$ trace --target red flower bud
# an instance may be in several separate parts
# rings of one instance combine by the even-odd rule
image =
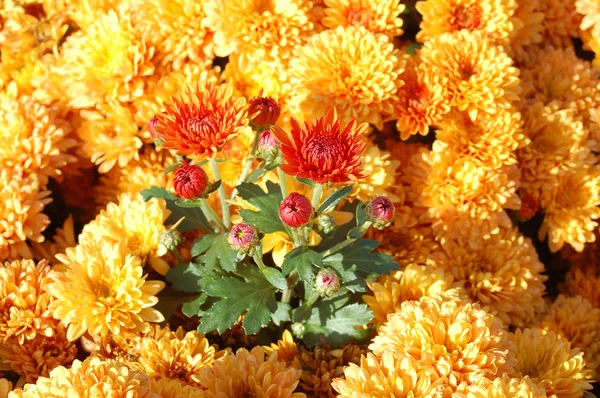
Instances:
[[[271,130],[265,130],[261,135],[259,139],[259,144],[261,148],[269,149],[272,148],[279,148],[280,144],[276,139],[272,133]]]
[[[534,195],[530,193],[526,193],[521,199],[521,207],[519,211],[519,219],[522,221],[526,221],[530,219],[538,212],[539,204]]]
[[[195,165],[191,165],[187,163],[182,163],[180,167],[176,170],[174,178],[173,185],[177,195],[186,199],[193,199],[202,196],[206,190],[209,184],[209,179],[205,171],[200,167]]]
[[[233,225],[228,237],[228,241],[232,248],[240,253],[245,254],[251,251],[260,241],[257,230],[251,225],[243,222]]]
[[[280,206],[280,216],[283,222],[290,227],[297,228],[305,225],[309,223],[313,216],[313,208],[309,199],[306,197],[296,192],[293,192],[287,197],[283,201]]]
[[[367,204],[367,215],[375,228],[381,228],[389,225],[393,221],[395,210],[393,203],[386,197],[382,196],[376,197]]]
[[[280,115],[281,108],[277,101],[270,97],[262,97],[262,89],[258,96],[250,99],[248,111],[252,118],[251,120],[251,124],[258,128],[266,128],[276,123]]]

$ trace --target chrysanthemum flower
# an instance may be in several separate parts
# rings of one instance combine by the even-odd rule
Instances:
[[[513,62],[500,46],[494,45],[480,33],[470,32],[466,29],[452,34],[445,34],[427,41],[419,54],[427,68],[431,68],[431,73],[448,78],[448,89],[452,98],[451,105],[456,107],[461,111],[467,111],[471,119],[476,119],[479,112],[495,114],[501,110],[510,108],[511,102],[519,99],[517,94],[519,79],[519,70],[512,66]]]
[[[481,309],[479,304],[468,304],[455,297],[435,296],[437,297],[424,297],[419,301],[407,301],[403,303],[400,311],[389,316],[387,322],[380,329],[369,348],[380,358],[388,351],[398,358],[408,357],[414,359],[416,368],[423,372],[447,378],[446,383],[455,388],[464,382],[476,384],[487,379],[492,380],[496,377],[512,370],[512,360],[509,353],[511,345],[500,321],[491,314]]]
[[[292,126],[290,135],[278,127],[274,127],[273,131],[276,138],[280,143],[284,162],[281,169],[287,174],[302,178],[308,178],[320,184],[327,182],[338,183],[347,183],[357,181],[365,176],[360,169],[361,162],[360,158],[366,145],[362,138],[369,126],[362,124],[357,126],[357,122],[353,120],[342,126],[342,121],[337,115],[335,108],[331,108],[325,117],[319,118],[311,124],[305,123],[303,127],[294,119],[290,120]]]
[[[265,346],[263,347],[265,351],[266,355],[270,355],[274,352],[277,352],[277,356],[279,360],[284,361],[290,365],[299,354],[299,349],[295,342],[291,333],[289,330],[284,330],[282,337],[276,344],[271,344],[269,347]]]
[[[539,260],[535,249],[530,240],[519,233],[515,227],[501,228],[499,233],[492,235],[489,239],[483,240],[478,248],[471,248],[465,241],[449,239],[441,243],[447,257],[440,266],[458,282],[464,282],[464,288],[473,301],[487,307],[490,312],[494,312],[504,323],[516,326],[523,326],[533,319],[535,315],[543,311],[545,307],[543,296],[545,292],[544,281],[548,278],[542,274],[544,267]]]
[[[207,397],[214,398],[222,396],[235,396],[240,395],[263,396],[267,395],[274,398],[305,398],[305,393],[294,393],[301,375],[301,370],[287,366],[285,362],[278,360],[277,353],[272,353],[267,358],[262,347],[258,346],[249,351],[241,347],[235,354],[229,354],[219,361],[215,362],[213,368],[201,368],[195,377],[205,391]]]
[[[50,281],[48,274],[52,269],[46,259],[36,264],[33,260],[16,260],[0,266],[0,344],[10,338],[21,344],[34,339],[37,335],[52,336],[57,328],[58,321],[51,316],[48,306],[52,300],[51,296],[43,290]]]
[[[444,390],[443,379],[439,378],[435,382],[430,372],[420,369],[417,363],[409,357],[396,357],[392,352],[385,352],[379,357],[369,353],[365,356],[361,357],[360,364],[352,363],[344,369],[344,378],[338,378],[333,381],[332,386],[338,392],[338,396],[344,398],[352,398],[382,396],[392,396],[401,398],[435,396],[446,396],[441,394]]]
[[[40,377],[48,377],[50,372],[56,367],[69,365],[75,359],[77,352],[77,348],[74,342],[68,341],[64,329],[57,325],[50,336],[39,334],[31,340],[27,340],[24,344],[19,343],[17,339],[11,338],[7,340],[4,344],[0,344],[0,369],[11,370],[22,376],[27,383],[34,383]]]
[[[253,140],[255,134],[249,130],[244,131],[226,143],[222,148],[218,156],[228,161],[219,164],[219,171],[222,182],[228,192],[233,190],[240,182],[240,178],[244,169],[247,159],[251,152]],[[215,181],[214,175],[211,167],[208,163],[203,166],[204,171],[210,176],[211,181]],[[197,161],[201,158],[191,157]],[[259,163],[256,160],[253,166],[255,166]]]
[[[560,250],[566,242],[578,251],[582,251],[586,242],[593,242],[595,238],[594,231],[598,225],[597,220],[600,216],[600,167],[579,166],[576,170],[559,176],[555,184],[544,186],[540,200],[540,205],[545,215],[543,223],[537,236],[542,240],[548,235],[548,244],[552,253]]]
[[[158,379],[165,377],[172,379],[177,379],[187,384],[197,385],[197,375],[200,369],[212,367],[217,359],[225,355],[224,351],[216,352],[215,347],[211,346],[203,334],[199,334],[194,331],[186,332],[180,327],[175,331],[171,331],[169,327],[161,328],[157,326],[152,326],[152,330],[145,336],[139,339],[130,352],[135,359],[129,363],[130,368],[142,371],[152,378]]]
[[[591,34],[596,37],[600,37],[600,4],[593,0],[577,0],[575,3],[577,13],[584,15],[583,16],[580,27],[582,30],[586,30],[590,29]]]
[[[510,339],[515,343],[513,352],[516,359],[516,364],[510,376],[520,378],[527,376],[537,385],[545,389],[548,396],[554,396],[558,398],[572,398],[581,397],[584,391],[593,388],[590,384],[584,380],[585,376],[584,368],[585,364],[582,353],[578,348],[572,348],[568,340],[561,339],[553,331],[547,332],[535,329],[517,329]]]
[[[48,177],[57,177],[61,175],[61,168],[75,161],[75,157],[69,154],[68,150],[76,144],[75,140],[67,137],[70,127],[66,121],[58,117],[56,110],[48,108],[36,102],[30,97],[17,92],[16,84],[10,84],[6,91],[0,91],[0,123],[3,127],[0,134],[0,168],[21,168],[27,173],[37,173],[42,179],[43,184]]]
[[[72,215],[69,215],[64,222],[62,228],[56,228],[55,232],[51,240],[40,243],[36,242],[32,242],[31,245],[33,250],[34,258],[39,259],[47,259],[53,264],[61,263],[55,259],[55,254],[64,253],[67,248],[77,246],[77,239],[74,230],[74,223]]]
[[[580,295],[597,308],[600,308],[600,289],[597,288],[600,286],[600,263],[587,263],[583,265],[573,265],[566,274],[565,283],[559,286],[561,293],[571,296],[575,296]],[[585,251],[590,250],[587,246]]]
[[[296,100],[306,119],[325,115],[329,108],[335,107],[343,120],[356,118],[359,123],[365,122],[375,125],[379,130],[383,128],[383,115],[392,113],[392,105],[396,98],[396,93],[403,83],[399,76],[403,72],[405,62],[386,36],[374,34],[363,27],[347,26],[325,31],[312,37],[307,44],[299,49],[296,57],[291,60],[289,72]]]
[[[416,9],[422,16],[421,29],[417,35],[417,40],[421,42],[436,38],[445,33],[451,33],[463,30],[474,32],[479,32],[493,43],[502,45],[508,43],[514,28],[512,17],[517,7],[517,1],[512,0],[428,0],[416,2]]]
[[[435,74],[431,68],[417,61],[413,56],[408,62],[405,70],[400,76],[404,83],[397,93],[398,99],[394,104],[393,118],[397,119],[396,126],[400,133],[401,140],[405,140],[417,133],[424,136],[428,134],[430,126],[436,125],[446,113],[450,111],[448,91],[447,89],[448,79],[445,75]]]
[[[423,225],[408,227],[398,228],[392,227],[383,231],[377,231],[372,234],[370,239],[376,239],[382,243],[376,250],[393,256],[395,261],[398,262],[401,268],[409,267],[411,264],[428,265],[435,265],[438,261],[438,254],[441,253],[441,247],[435,238],[435,234],[430,226]]]
[[[44,9],[46,13],[50,15],[57,14],[65,14],[76,23],[76,25],[82,29],[87,29],[98,19],[98,13],[105,13],[118,7],[119,3],[119,0],[58,0],[49,2],[44,0]]]
[[[232,88],[226,84],[217,85],[211,80],[200,83],[195,87],[189,87],[178,97],[173,97],[171,103],[165,104],[167,111],[157,114],[158,124],[155,129],[163,141],[162,147],[174,150],[177,154],[183,156],[192,154],[214,158],[219,150],[229,141],[249,128],[245,98],[235,98],[232,94]]]
[[[68,325],[67,340],[74,341],[84,334],[105,336],[110,333],[118,334],[122,330],[141,330],[144,326],[144,321],[159,322],[165,320],[160,312],[152,308],[159,300],[154,296],[165,287],[162,281],[145,281],[141,258],[129,254],[126,241],[115,243],[96,241],[90,241],[67,250],[65,254],[57,258],[67,267],[64,272],[53,270],[50,275],[52,282],[45,288],[55,299],[49,306],[53,316]]]
[[[40,242],[44,241],[43,231],[50,223],[49,217],[42,213],[44,206],[52,201],[49,191],[41,191],[39,181],[36,175],[27,176],[20,170],[10,170],[3,168],[0,173],[0,261],[21,258],[30,258],[32,254],[25,240]]]
[[[395,271],[390,275],[382,275],[375,281],[367,281],[367,284],[373,295],[363,295],[363,299],[374,313],[374,321],[380,326],[387,321],[388,315],[401,311],[401,304],[405,301],[417,300],[425,296],[434,296],[442,294],[466,297],[465,292],[459,284],[455,283],[452,275],[444,272],[443,268],[436,268],[431,265],[424,266],[412,264],[400,271]]]
[[[12,383],[6,379],[2,378],[0,378],[0,398],[7,398],[12,389]]]
[[[155,270],[164,275],[169,269],[168,265],[160,258],[159,251],[160,233],[165,230],[164,223],[171,212],[166,207],[166,202],[162,199],[153,198],[148,201],[144,201],[141,195],[131,196],[123,193],[119,198],[119,203],[109,203],[106,208],[96,218],[85,226],[79,238],[80,243],[98,240],[116,244],[124,241],[130,254],[141,258],[145,264],[146,260]]]
[[[526,52],[523,48],[530,50],[531,46],[542,42],[545,28],[543,27],[544,13],[542,10],[542,0],[529,0],[527,1],[517,1],[517,7],[512,20],[514,27],[511,37],[511,41],[509,47],[509,54],[515,58],[521,59]]]
[[[209,0],[204,5],[206,16],[202,23],[214,32],[214,51],[217,56],[223,57],[235,53],[250,53],[259,50],[264,54],[263,58],[274,60],[289,58],[293,49],[302,44],[312,32],[313,25],[308,16],[311,3],[300,0],[276,0],[267,2],[260,0]]]
[[[592,307],[594,306],[581,296],[569,297],[561,295],[552,303],[547,313],[541,319],[538,326],[548,331],[553,331],[560,337],[570,342],[572,347],[578,348],[582,351],[587,369],[591,370],[590,379],[596,379],[600,371],[600,309]]]
[[[375,33],[384,34],[392,38],[403,34],[402,26],[403,22],[400,16],[405,9],[405,5],[393,0],[378,0],[374,1],[364,0],[325,0],[324,16],[321,23],[327,28],[334,29],[339,26],[362,26]]]
[[[544,15],[543,23],[545,30],[545,39],[554,45],[567,47],[572,45],[572,38],[578,37],[582,20],[582,15],[578,14],[576,8],[576,0],[570,0],[566,1],[558,0],[542,0],[541,4]]]
[[[349,196],[350,200],[368,201],[374,196],[385,196],[393,202],[399,202],[400,198],[393,193],[395,190],[395,179],[399,165],[400,167],[400,161],[391,159],[391,154],[386,151],[380,150],[377,145],[368,142],[366,148],[361,157],[362,169],[366,177],[358,182],[353,189]]]
[[[469,386],[468,393],[468,398],[547,398],[546,389],[535,384],[528,376],[521,378],[512,378],[508,375],[504,375],[495,379],[492,384],[486,387],[482,386]]]
[[[205,396],[202,390],[193,386],[184,384],[178,380],[164,377],[158,380],[151,378],[151,391],[156,394],[157,394],[162,398],[204,398]]]
[[[56,65],[51,67],[51,74],[45,84],[61,87],[64,97],[57,100],[66,100],[69,106],[80,109],[112,102],[127,102],[142,95],[145,85],[145,80],[155,72],[152,60],[155,50],[141,41],[131,22],[131,17],[125,6],[121,10],[96,13],[92,25],[69,36],[61,47],[61,53]]]
[[[84,361],[75,360],[70,369],[60,366],[50,372],[50,377],[39,378],[35,384],[26,384],[21,392],[13,393],[20,398],[40,398],[47,397],[66,398],[75,396],[80,397],[94,397],[101,398],[134,396],[138,398],[158,398],[158,395],[152,393],[149,377],[141,372],[131,370],[127,367],[113,360],[104,361],[94,357],[90,357]]]
[[[139,150],[143,144],[138,134],[138,128],[134,121],[130,108],[116,103],[98,105],[97,110],[81,110],[83,121],[76,133],[83,142],[81,153],[90,158],[93,163],[99,166],[98,170],[103,173],[110,171],[114,166],[125,167],[129,161],[139,159]]]

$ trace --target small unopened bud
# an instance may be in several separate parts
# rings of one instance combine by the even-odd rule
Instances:
[[[518,215],[519,221],[523,222],[528,220],[532,218],[537,212],[539,207],[539,203],[533,194],[527,192],[521,199],[521,207]]]
[[[312,219],[314,210],[309,199],[303,195],[296,192],[293,192],[283,200],[280,206],[280,217],[285,224],[293,228],[298,228],[307,225],[310,221]]]
[[[160,233],[160,239],[159,244],[163,246],[168,250],[175,250],[179,244],[183,243],[183,239],[180,232],[176,230],[172,229],[168,229]]]
[[[157,131],[156,128],[158,124],[158,119],[156,115],[154,115],[147,124],[147,128],[156,146],[160,146],[162,144],[163,140],[161,136]]]
[[[247,255],[253,255],[254,248],[260,243],[258,232],[255,227],[247,223],[242,222],[234,225],[231,230],[228,237],[228,241],[232,248],[238,252],[238,257]]]
[[[265,129],[276,123],[280,115],[281,108],[277,101],[270,97],[262,97],[262,89],[258,96],[253,98],[249,102],[249,106],[248,111],[249,115],[253,115],[250,123],[253,128],[257,129]]]
[[[270,130],[265,130],[259,138],[259,147],[257,155],[260,158],[266,160],[267,163],[270,163],[276,160],[281,153],[280,148],[280,143],[276,140],[274,136]]]
[[[324,233],[324,234],[328,234],[334,231],[337,226],[335,222],[335,220],[331,215],[327,214],[322,214],[318,219],[318,225],[317,223],[318,230]]]
[[[186,199],[194,199],[203,196],[209,184],[209,178],[205,171],[199,166],[193,165],[186,163],[182,163],[176,171],[173,182],[173,186],[177,195]]]
[[[323,297],[330,297],[338,291],[340,287],[340,278],[334,269],[329,268],[320,270],[315,279],[314,289]]]
[[[394,217],[395,208],[392,202],[386,197],[382,196],[378,196],[373,199],[367,204],[366,211],[367,216],[371,222],[374,228],[379,229],[389,226],[392,222]]]

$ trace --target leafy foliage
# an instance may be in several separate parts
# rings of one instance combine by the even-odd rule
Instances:
[[[247,222],[253,225],[264,233],[271,233],[281,231],[286,231],[286,227],[281,220],[279,214],[279,207],[283,199],[280,187],[272,182],[267,182],[267,192],[264,192],[257,184],[247,183],[240,184],[237,188],[241,197],[256,207],[259,211],[243,210],[239,211],[240,216]]]
[[[171,214],[165,223],[168,224],[173,224],[183,217],[185,217],[184,221],[179,226],[177,229],[184,232],[200,228],[208,232],[212,232],[212,229],[206,218],[200,208],[196,207],[192,208],[182,208],[176,204],[179,198],[177,196],[163,188],[153,186],[153,187],[140,191],[145,201],[147,201],[154,197],[155,198],[161,198],[165,200],[167,207],[171,212]]]

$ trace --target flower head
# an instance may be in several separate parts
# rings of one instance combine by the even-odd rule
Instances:
[[[282,221],[287,225],[293,228],[298,228],[307,224],[313,217],[314,210],[309,199],[307,197],[296,192],[293,192],[287,197],[282,202],[279,210]]]
[[[403,22],[400,16],[405,11],[405,5],[393,0],[325,0],[324,16],[322,20],[323,25],[329,29],[333,29],[339,26],[362,26],[371,31],[378,34],[384,34],[390,37],[401,36],[403,32],[402,28]]]
[[[291,136],[277,126],[273,128],[274,135],[280,143],[284,164],[280,167],[285,173],[301,178],[308,178],[320,184],[328,182],[337,183],[346,183],[355,181],[364,177],[360,170],[360,157],[366,145],[362,138],[367,128],[366,124],[357,126],[355,121],[348,122],[342,129],[342,121],[338,119],[336,111],[332,108],[324,118],[319,118],[311,124],[305,123],[303,128],[294,118],[291,122]]]
[[[362,169],[365,177],[356,183],[349,195],[348,200],[352,201],[357,199],[364,202],[368,201],[374,196],[387,196],[393,203],[402,202],[401,196],[397,195],[396,177],[399,173],[400,161],[392,157],[390,152],[382,150],[376,145],[367,141],[366,148],[361,157]]]
[[[266,130],[260,135],[259,140],[259,147],[257,155],[258,157],[263,159],[269,163],[275,161],[279,157],[281,153],[280,148],[280,143],[276,139],[271,131],[272,130]]]
[[[181,197],[188,199],[194,199],[203,196],[209,184],[209,180],[208,176],[202,167],[184,162],[178,168],[175,173],[175,176],[173,182],[173,186],[176,193]]]
[[[514,378],[504,374],[502,377],[498,377],[492,384],[485,386],[468,386],[469,398],[547,398],[546,390],[535,383],[527,376],[520,378]]]
[[[367,203],[366,208],[366,212],[367,216],[372,223],[375,228],[382,228],[390,225],[394,218],[395,208],[393,203],[387,197],[383,196],[377,196]]]
[[[241,222],[233,226],[228,236],[228,241],[232,248],[237,251],[241,254],[246,254],[252,251],[255,246],[259,244],[260,238],[259,240],[258,232],[255,227],[247,223]]]
[[[155,141],[155,142],[160,139],[160,137],[158,133],[157,133],[155,129],[158,124],[158,119],[156,115],[155,115],[148,121],[147,125],[147,129],[151,136]]]
[[[250,122],[256,128],[265,129],[277,122],[281,112],[281,107],[277,101],[270,97],[262,97],[262,89],[258,96],[251,99],[248,105],[248,112],[252,119]]]
[[[151,391],[162,398],[204,398],[205,396],[202,390],[191,385],[188,385],[176,379],[171,379],[164,377],[157,380],[153,378],[151,380]]]
[[[225,84],[217,85],[211,80],[199,83],[195,88],[188,87],[179,97],[172,98],[171,102],[166,104],[166,111],[157,114],[158,122],[155,130],[163,140],[162,147],[173,150],[179,155],[188,155],[205,156],[214,158],[219,150],[229,141],[248,128],[248,117],[245,98],[233,98],[231,87]]]
[[[315,278],[314,287],[317,292],[323,297],[330,297],[334,295],[340,288],[341,280],[339,276],[336,271],[330,268],[326,268],[319,271]]]

